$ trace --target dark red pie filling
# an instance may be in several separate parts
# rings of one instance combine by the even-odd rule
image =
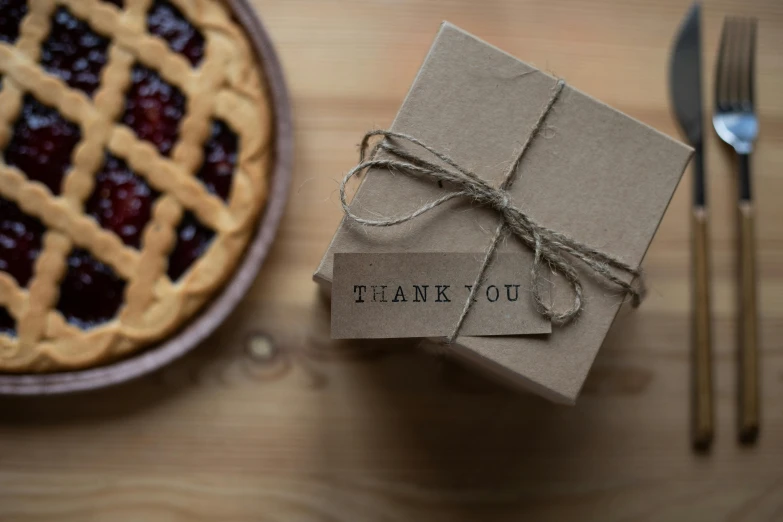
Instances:
[[[59,301],[56,307],[63,315],[68,322],[86,330],[94,327],[113,319],[119,310],[124,298],[125,281],[117,276],[111,268],[97,260],[88,251],[81,249],[74,249],[67,260],[67,272],[61,283]]]
[[[28,11],[27,2],[24,0],[0,0],[0,40],[9,43],[13,43],[18,39],[21,21]]]
[[[204,39],[200,32],[192,25],[176,7],[164,0],[156,0],[153,5],[147,17],[148,30],[152,34],[160,37],[166,41],[174,52],[184,55],[193,66],[197,66],[202,60],[204,53]]]
[[[132,70],[131,85],[127,93],[125,111],[121,122],[130,127],[140,139],[153,143],[162,155],[168,156],[177,139],[179,131],[179,124],[184,114],[185,108],[185,97],[177,88],[164,81],[155,71],[137,64]]]
[[[15,322],[6,308],[0,306],[0,332],[11,336],[15,335],[16,327]]]
[[[77,19],[65,7],[58,7],[52,17],[49,37],[43,45],[41,52],[41,63],[46,71],[60,78],[70,86],[80,90],[91,96],[100,84],[101,72],[107,61],[107,48],[110,40],[97,34],[84,22]]]
[[[32,276],[34,263],[41,251],[42,239],[45,229],[42,223],[35,218],[24,214],[18,206],[10,201],[0,198],[0,270],[13,276],[21,287],[26,287]]]
[[[116,6],[121,9],[124,7],[124,3],[123,0],[102,0],[105,2],[110,3]]]
[[[85,212],[94,218],[104,228],[118,235],[126,245],[136,248],[140,248],[142,233],[150,219],[153,203],[160,194],[150,187],[145,180],[134,173],[123,160],[111,155],[107,155],[103,166],[95,177],[95,189],[85,205]]]
[[[197,176],[205,185],[209,192],[217,195],[227,202],[230,192],[234,171],[237,163],[238,151],[238,137],[223,121],[213,121],[211,136],[204,147],[204,162]]]
[[[189,268],[193,263],[203,255],[209,246],[214,236],[214,231],[201,224],[191,212],[186,212],[176,232],[177,237],[177,241],[173,250],[169,257],[168,271],[167,271],[169,278],[173,281],[177,281]]]
[[[29,95],[26,94],[20,114],[14,126],[12,137],[4,153],[5,162],[20,169],[29,179],[43,183],[55,195],[60,194],[63,177],[71,165],[71,157],[74,148],[81,138],[81,132],[78,126],[65,119],[54,109],[42,104]]]

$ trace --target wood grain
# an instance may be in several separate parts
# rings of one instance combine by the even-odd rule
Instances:
[[[741,448],[736,441],[736,199],[733,161],[710,133],[705,167],[710,198],[714,310],[716,439],[710,456],[693,455],[689,444],[690,183],[681,184],[645,261],[651,295],[639,311],[622,311],[606,342],[576,408],[557,407],[533,396],[512,393],[453,363],[428,355],[413,342],[336,343],[329,340],[329,312],[309,278],[341,217],[336,200],[336,180],[356,161],[356,144],[366,128],[389,125],[442,19],[447,19],[526,60],[565,77],[569,83],[667,133],[677,135],[667,103],[665,70],[671,38],[688,1],[468,0],[254,0],[278,46],[291,85],[297,129],[297,151],[294,188],[280,234],[267,265],[243,304],[205,345],[181,361],[150,377],[101,392],[60,397],[0,399],[0,521],[256,521],[437,521],[596,520],[774,521],[783,519],[783,204],[783,5],[775,1],[716,0],[704,2],[705,72],[708,86],[723,15],[752,14],[759,17],[758,92],[761,134],[754,157],[760,330],[762,432],[756,448]]]
[[[758,372],[759,361],[758,348],[758,323],[756,261],[756,251],[754,237],[755,229],[752,202],[740,200],[738,208],[739,230],[739,274],[740,298],[738,319],[739,324],[738,347],[739,354],[738,361],[738,410],[739,416],[738,431],[739,439],[745,443],[754,443],[760,430],[760,410]]]
[[[712,339],[711,294],[710,261],[711,255],[709,238],[710,230],[707,210],[700,205],[693,209],[691,218],[692,250],[692,278],[693,284],[691,292],[692,310],[691,343],[692,387],[691,405],[692,419],[692,443],[695,450],[702,451],[709,451],[714,435],[714,409]]]

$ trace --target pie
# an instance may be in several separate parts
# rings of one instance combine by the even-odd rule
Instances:
[[[22,373],[57,371],[98,366],[137,351],[174,333],[227,283],[254,233],[265,202],[272,162],[272,116],[262,71],[243,30],[218,0],[0,0],[0,371]]]

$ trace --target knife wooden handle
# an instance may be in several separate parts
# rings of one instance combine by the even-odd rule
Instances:
[[[753,444],[757,439],[760,423],[759,384],[758,369],[758,343],[757,330],[758,326],[757,307],[753,208],[750,200],[739,200],[739,234],[740,248],[739,259],[740,279],[739,334],[738,361],[739,365],[738,382],[738,399],[739,441],[744,444]]]
[[[705,207],[698,206],[693,208],[692,223],[693,303],[692,347],[691,351],[692,363],[692,443],[697,450],[707,450],[711,444],[714,432],[711,335],[708,242],[708,221]]]

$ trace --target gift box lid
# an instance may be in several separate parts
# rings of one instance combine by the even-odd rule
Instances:
[[[692,153],[690,148],[567,85],[521,163],[510,195],[513,203],[539,224],[624,260],[629,265],[639,267]],[[520,145],[525,141],[552,94],[554,78],[450,24],[444,22],[390,130],[416,137],[491,183],[498,184]],[[582,276],[586,304],[579,318],[567,325],[554,327],[549,335],[461,337],[447,349],[471,363],[476,364],[513,383],[532,390],[556,402],[573,403],[623,300],[615,291],[585,272]],[[333,276],[333,261],[335,252],[484,252],[499,219],[495,213],[455,199],[399,227],[365,228],[344,218],[313,278],[328,288]],[[442,194],[443,188],[432,182],[370,170],[350,203],[384,216],[409,212]],[[509,238],[497,251],[517,253],[522,264],[532,264],[532,252],[518,241]],[[569,289],[556,279],[552,291],[555,303],[569,303]]]

